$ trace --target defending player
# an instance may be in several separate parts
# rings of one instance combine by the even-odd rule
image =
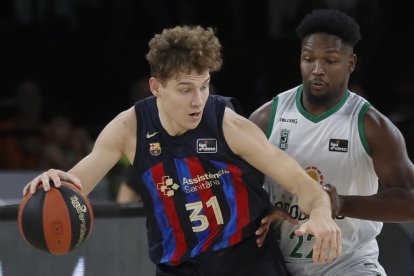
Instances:
[[[386,275],[378,260],[378,247],[376,239],[382,228],[382,221],[392,222],[414,220],[414,167],[407,155],[404,140],[399,130],[383,115],[369,104],[366,100],[347,89],[349,78],[355,67],[357,58],[353,51],[354,47],[361,38],[358,24],[352,18],[341,12],[334,10],[317,10],[305,17],[297,29],[298,34],[302,41],[300,69],[302,74],[302,84],[285,92],[280,94],[253,113],[249,118],[265,131],[270,141],[296,159],[308,173],[322,185],[328,183],[334,184],[340,196],[333,198],[339,215],[335,218],[343,233],[343,256],[329,265],[322,265],[311,262],[313,237],[309,235],[298,237],[293,234],[307,219],[303,211],[298,204],[297,197],[282,187],[274,189],[274,180],[267,177],[264,184],[271,190],[272,200],[274,204],[287,210],[301,224],[295,225],[283,220],[280,227],[280,245],[289,269],[292,275],[347,275],[351,276]],[[267,230],[269,221],[278,217],[282,213],[278,212],[264,220],[264,225],[257,231],[263,237]],[[378,179],[384,188],[378,192]]]

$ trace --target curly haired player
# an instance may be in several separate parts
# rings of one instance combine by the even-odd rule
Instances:
[[[209,94],[210,73],[218,71],[222,65],[221,46],[212,29],[184,26],[164,30],[149,41],[149,51],[146,56],[151,68],[150,87],[153,96],[139,101],[131,108],[121,113],[106,126],[98,137],[92,152],[67,172],[52,169],[38,176],[25,186],[23,193],[34,193],[40,181],[47,191],[51,180],[58,185],[61,178],[81,183],[87,194],[123,155],[127,156],[143,183],[137,187],[143,198],[147,219],[150,258],[156,265],[157,275],[287,275],[278,245],[267,239],[262,247],[257,247],[255,232],[270,205],[266,191],[262,187],[262,172],[300,198],[300,208],[310,216],[310,220],[297,231],[297,235],[308,233],[315,235],[314,260],[321,263],[329,262],[341,255],[341,234],[333,219],[329,197],[313,179],[307,175],[295,161],[268,141],[260,129],[251,122],[228,108],[228,98]]]

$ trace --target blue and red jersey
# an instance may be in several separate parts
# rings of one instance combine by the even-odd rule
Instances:
[[[218,250],[232,246],[253,235],[259,224],[260,220],[270,205],[267,194],[262,187],[263,175],[254,168],[232,152],[224,138],[222,124],[225,109],[229,104],[228,98],[216,95],[210,95],[206,104],[201,122],[198,127],[179,136],[170,136],[163,128],[160,121],[155,97],[147,98],[136,103],[135,108],[137,119],[137,147],[133,166],[139,179],[130,186],[143,196],[147,222],[149,249],[149,256],[154,263],[163,263],[176,265],[189,258],[194,257],[208,250]]]

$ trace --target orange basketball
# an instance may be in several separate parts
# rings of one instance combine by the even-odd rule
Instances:
[[[52,184],[49,191],[45,192],[41,184],[39,185],[35,194],[26,194],[21,201],[18,212],[18,223],[19,229],[24,239],[33,247],[50,253],[54,255],[61,255],[65,254],[81,245],[88,237],[91,231],[93,223],[93,209],[88,199],[78,187],[71,183],[61,180],[62,186],[56,189]]]

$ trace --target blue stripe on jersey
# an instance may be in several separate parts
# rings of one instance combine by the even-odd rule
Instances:
[[[180,185],[182,190],[186,195],[187,203],[192,203],[201,201],[199,193],[195,192],[185,193],[184,185],[181,181],[185,178],[188,179],[192,179],[193,177],[187,164],[184,159],[174,159],[175,164],[177,169]],[[209,237],[210,233],[209,227],[207,229],[201,232],[195,232],[198,240],[198,244],[192,249],[191,253],[191,257],[195,256],[202,252],[203,243]],[[199,215],[205,215],[204,207]],[[197,224],[193,226],[198,226]]]
[[[237,206],[236,197],[233,178],[231,174],[223,174],[220,178],[220,182],[222,183],[223,187],[224,194],[227,200],[230,211],[230,218],[223,230],[222,240],[214,245],[213,250],[218,250],[229,246],[229,239],[237,230]],[[211,161],[216,167],[218,172],[222,169],[228,170],[226,163],[221,162],[217,161]]]
[[[163,245],[164,251],[163,258],[161,259],[161,263],[169,262],[173,255],[175,251],[176,245],[174,238],[167,238],[173,236],[172,229],[169,224],[167,216],[165,214],[164,208],[164,204],[162,200],[159,195],[159,193],[157,189],[157,185],[154,180],[150,169],[145,171],[142,178],[146,186],[151,197],[153,202],[153,206],[155,217],[158,223],[162,237],[164,237],[163,241]]]

